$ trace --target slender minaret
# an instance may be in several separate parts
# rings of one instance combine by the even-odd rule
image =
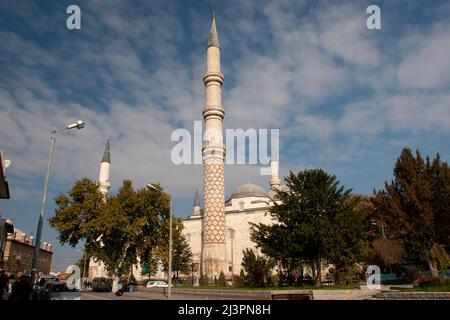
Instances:
[[[109,175],[110,177],[110,167],[111,163],[110,158],[110,134],[108,137],[105,147],[103,157],[100,164],[99,179],[98,178],[99,190],[103,196],[103,201],[106,202],[107,198],[106,198],[110,188]],[[105,264],[102,260],[98,260],[92,257],[91,257],[87,266],[90,279],[97,277],[107,277],[108,275]],[[104,245],[101,239],[104,236],[102,235],[96,239],[100,244],[101,248]],[[92,270],[91,270],[90,266],[93,266]]]
[[[280,185],[281,181],[279,177],[278,171],[279,169],[278,160],[275,155],[271,155],[271,162],[270,167],[271,175],[270,182],[270,186],[272,190],[276,189],[280,189]]]
[[[193,216],[199,216],[201,215],[201,211],[199,197],[198,189],[196,189],[195,194],[194,205],[194,209]]]
[[[226,231],[224,197],[224,164],[225,150],[223,142],[222,124],[224,116],[224,112],[221,102],[221,91],[224,79],[220,66],[220,46],[216,27],[215,16],[214,11],[206,55],[206,73],[203,79],[206,92],[206,104],[203,111],[203,115],[205,123],[204,140],[202,150],[204,169],[204,226],[203,249],[203,259],[202,268],[203,274],[211,277],[219,275],[221,271],[227,273],[226,252]]]
[[[110,138],[109,135],[106,143],[102,160],[100,165],[99,180],[99,191],[102,193],[104,197],[106,197],[110,188],[109,176],[110,174],[110,167],[111,163],[110,158]]]

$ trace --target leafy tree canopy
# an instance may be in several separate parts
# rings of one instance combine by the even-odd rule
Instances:
[[[285,180],[288,190],[277,190],[277,201],[269,208],[270,215],[278,221],[274,225],[253,224],[252,240],[259,246],[264,254],[275,259],[289,272],[293,271],[305,262],[312,264],[316,272],[316,283],[320,284],[321,274],[321,260],[335,264],[337,268],[343,268],[357,261],[360,256],[360,248],[359,244],[363,227],[363,218],[356,206],[357,201],[351,198],[351,190],[344,189],[334,175],[331,175],[320,169],[302,171],[296,174],[291,172]]]
[[[420,261],[427,262],[433,275],[437,276],[438,262],[436,252],[442,251],[438,247],[450,249],[450,169],[446,163],[441,161],[439,153],[432,161],[428,158],[424,159],[418,150],[413,154],[410,149],[404,148],[401,153],[394,167],[394,179],[389,183],[385,183],[384,189],[376,192],[373,201],[378,219],[386,226],[386,233],[391,237],[398,239],[401,243],[409,257]]]
[[[132,265],[136,264],[139,257],[145,257],[161,243],[162,226],[168,218],[169,206],[169,196],[163,192],[146,188],[135,190],[132,185],[131,181],[125,180],[116,195],[105,198],[98,190],[98,185],[86,178],[77,181],[67,195],[61,194],[55,198],[56,204],[55,215],[49,219],[49,224],[59,232],[59,240],[61,244],[68,244],[74,248],[79,242],[84,242],[86,250],[96,259],[102,260],[111,276],[117,276],[128,273]]]

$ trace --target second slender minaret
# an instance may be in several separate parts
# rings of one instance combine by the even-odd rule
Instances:
[[[275,155],[271,155],[270,172],[271,172],[270,185],[270,186],[272,190],[276,189],[280,189],[280,187],[281,179],[280,181],[278,170],[279,172],[279,167],[278,160]]]
[[[99,180],[98,179],[99,186],[99,190],[103,195],[106,198],[110,188],[110,180],[109,182],[110,172],[111,161],[110,158],[110,137],[108,137],[108,139],[106,143],[102,160],[100,165]]]
[[[201,214],[200,202],[199,197],[198,189],[197,188],[195,192],[194,205],[194,209],[193,216],[200,216]]]
[[[206,104],[203,111],[203,115],[205,123],[204,142],[203,141],[202,153],[204,169],[204,222],[203,253],[202,270],[203,274],[211,278],[219,275],[221,271],[227,273],[226,250],[226,231],[225,216],[224,193],[224,166],[225,148],[223,142],[222,122],[225,114],[221,103],[221,91],[224,79],[220,66],[220,46],[216,26],[215,15],[213,11],[213,16],[206,56],[206,73],[203,79],[206,92]]]

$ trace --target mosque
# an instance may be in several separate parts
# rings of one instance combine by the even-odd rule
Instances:
[[[258,252],[255,245],[250,238],[250,222],[269,224],[273,223],[271,216],[267,214],[268,208],[273,204],[274,190],[285,187],[281,186],[278,174],[278,161],[272,158],[270,183],[269,192],[260,186],[253,184],[243,184],[234,189],[229,198],[225,199],[224,171],[225,147],[223,141],[223,134],[222,125],[225,113],[221,103],[221,94],[224,78],[220,66],[220,45],[216,25],[215,15],[213,14],[209,40],[206,51],[206,72],[203,78],[206,94],[205,106],[202,113],[205,125],[204,141],[202,147],[203,169],[203,192],[204,208],[200,206],[199,190],[195,191],[193,211],[188,217],[182,220],[184,227],[183,231],[188,241],[193,255],[194,273],[197,280],[202,273],[212,279],[223,271],[228,278],[235,274],[239,274],[244,250],[248,248]],[[110,147],[108,138],[100,168],[99,181],[99,189],[105,196],[108,192],[110,187],[109,179],[110,163]],[[105,268],[101,261],[90,260],[89,278],[106,276]],[[136,266],[133,273],[138,281],[140,277],[140,266]],[[163,277],[161,270],[155,277]]]

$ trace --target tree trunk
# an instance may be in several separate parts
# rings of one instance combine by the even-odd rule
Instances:
[[[314,262],[315,261],[311,262],[310,266],[312,271],[312,275],[313,279],[316,279],[316,267]]]
[[[436,260],[434,259],[430,259],[429,261],[428,259],[428,264],[432,275],[433,277],[437,277],[439,276]]]
[[[320,286],[321,284],[321,261],[320,257],[316,259],[316,275],[315,284],[316,286]]]
[[[118,289],[119,277],[115,275],[116,276],[113,276],[112,292],[115,293]]]

